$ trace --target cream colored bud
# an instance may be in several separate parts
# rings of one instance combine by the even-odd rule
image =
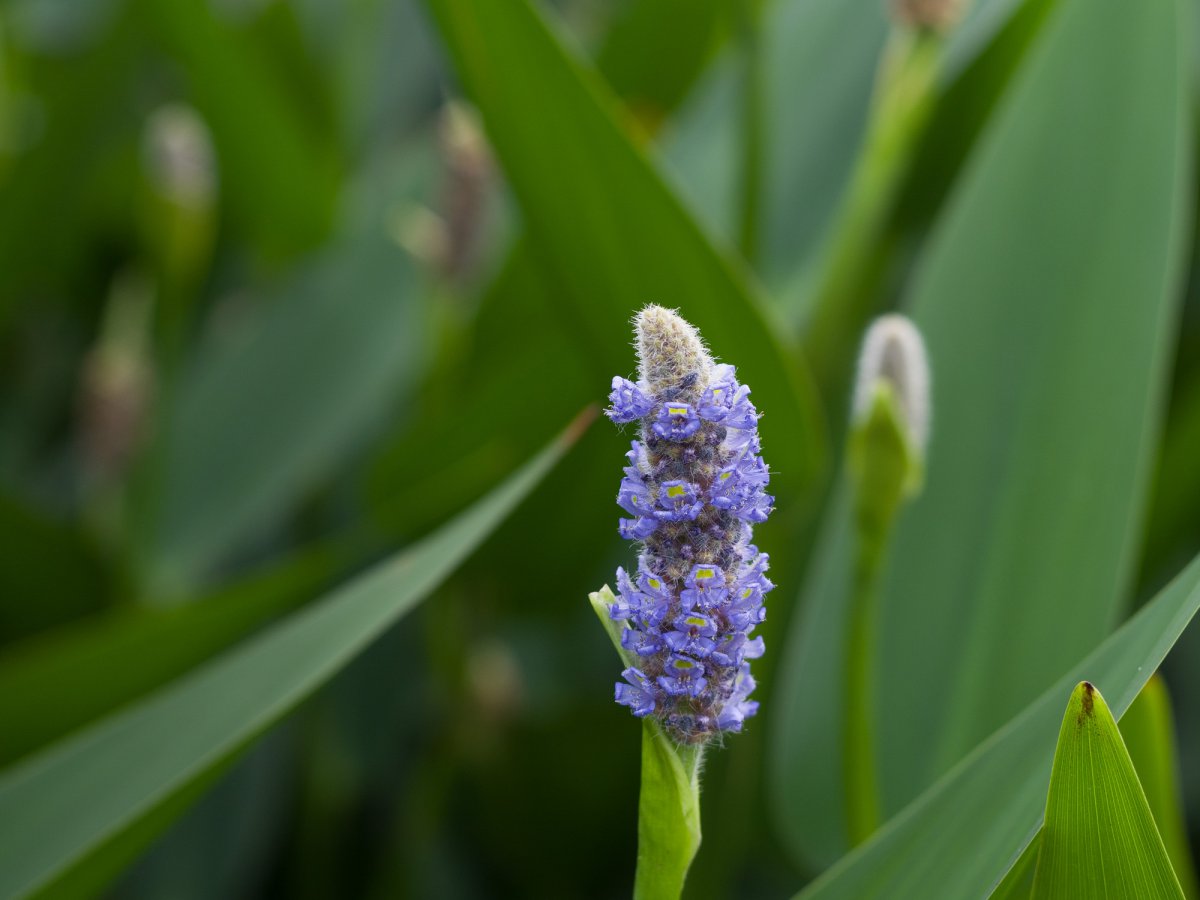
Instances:
[[[678,400],[696,402],[707,386],[713,361],[696,328],[681,317],[676,311],[655,305],[648,305],[637,314],[634,321],[639,368],[639,377],[651,395],[661,395],[671,391]]]
[[[171,200],[187,207],[204,207],[212,204],[216,183],[216,166],[210,131],[200,116],[193,108],[180,104],[171,104],[158,109],[150,117],[146,128],[143,151],[148,173],[155,187]]]
[[[965,10],[965,0],[888,0],[893,21],[911,28],[944,33],[955,26],[961,18]]]
[[[903,426],[915,452],[923,456],[927,444],[930,421],[930,377],[927,353],[920,332],[908,318],[899,314],[889,314],[876,319],[868,329],[864,338],[858,362],[858,372],[853,403],[853,417],[858,422],[869,414],[880,381],[890,386],[896,399]]]

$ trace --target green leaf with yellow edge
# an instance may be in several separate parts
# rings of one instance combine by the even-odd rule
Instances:
[[[0,782],[0,896],[91,894],[105,878],[117,872],[241,751],[355,658],[369,644],[438,587],[541,481],[591,419],[581,416],[567,431],[494,490],[442,528],[282,622],[144,700],[3,773]]]
[[[1118,727],[1101,694],[1090,682],[1083,681],[1072,692],[1062,723],[1051,778],[1031,900],[1087,900],[1098,897],[1149,900],[1183,900],[1183,895]]]
[[[1170,698],[1165,681],[1159,673],[1154,674],[1120,721],[1121,732],[1175,873],[1186,896],[1191,900],[1200,898],[1183,809],[1183,796],[1176,747],[1176,736]]]

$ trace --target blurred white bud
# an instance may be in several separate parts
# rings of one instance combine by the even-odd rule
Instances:
[[[962,17],[966,5],[964,0],[888,0],[893,20],[907,27],[941,33],[945,33],[954,27]]]
[[[181,205],[193,208],[211,206],[216,184],[215,158],[209,129],[197,112],[184,104],[170,104],[155,111],[148,120],[144,136],[143,150],[146,169],[155,188],[169,199]]]
[[[927,444],[930,422],[930,377],[927,353],[920,332],[908,318],[899,314],[888,314],[878,318],[869,327],[863,340],[858,362],[858,371],[853,400],[853,419],[860,421],[870,414],[877,389],[881,382],[890,387],[896,400],[902,424],[914,451],[923,456]]]

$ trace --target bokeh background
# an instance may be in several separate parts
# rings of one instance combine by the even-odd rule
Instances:
[[[560,432],[585,405],[603,403],[614,358],[635,367],[628,346],[597,348],[593,332],[559,298],[569,287],[534,249],[475,110],[463,97],[428,10],[410,0],[6,0],[0,12],[0,763],[19,761],[79,725],[141,697],[447,521]],[[447,584],[248,752],[110,888],[117,897],[625,897],[633,872],[640,731],[610,695],[618,664],[584,597],[631,557],[616,535],[615,491],[628,436],[596,421],[546,481]],[[568,0],[538,6],[612,99],[620,122],[739,274],[765,297],[781,330],[789,329],[860,148],[888,22],[881,0]],[[926,142],[887,215],[870,278],[871,311],[895,305],[926,235],[1044,17],[1046,2],[978,2],[952,40]],[[787,897],[813,873],[780,842],[764,776],[775,662],[764,659],[762,716],[706,765],[703,847],[688,889],[692,897]],[[1133,597],[1146,599],[1200,548],[1200,310],[1188,237],[1181,317]],[[777,649],[798,606],[798,582],[835,467],[828,457],[810,473],[806,449],[767,445],[767,460],[804,487],[758,535],[790,580],[772,595],[766,642]],[[1200,637],[1193,628],[1167,662],[1192,836],[1200,847]],[[841,356],[823,401],[836,435],[852,359]],[[631,289],[625,314],[650,301],[687,308],[687,296],[639,296]],[[547,118],[533,139],[553,146],[562,123]],[[607,179],[563,158],[571,177]],[[726,335],[706,335],[720,355]]]

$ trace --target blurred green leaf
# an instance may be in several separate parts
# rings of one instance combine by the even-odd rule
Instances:
[[[864,132],[876,66],[886,33],[884,6],[875,0],[789,0],[766,5],[760,25],[765,133],[763,184],[767,186],[760,209],[761,275],[775,291],[787,285],[817,247],[849,177]],[[739,223],[742,147],[740,134],[742,62],[737,48],[730,48],[707,73],[665,132],[662,153],[667,168],[678,173],[687,199],[709,228],[733,244]]]
[[[1086,900],[1093,897],[1184,898],[1117,725],[1101,694],[1086,680],[1072,692],[1062,723],[1051,776],[1032,895],[1035,900]]]
[[[98,617],[84,619],[10,649],[0,659],[0,765],[6,765],[180,675],[244,637],[265,622],[309,596],[314,585],[333,571],[333,553],[320,550],[299,556],[269,572],[190,603],[172,608],[122,609]]]
[[[16,497],[0,491],[0,533],[3,537],[4,549],[0,556],[0,595],[5,601],[0,607],[0,642],[6,643],[57,625],[74,617],[101,609],[112,599],[111,573],[107,571],[100,551],[76,526],[56,521]],[[5,741],[0,733],[0,746]]]
[[[1029,900],[1041,838],[1040,832],[1027,846],[1016,863],[1009,870],[1002,881],[990,895],[990,900]]]
[[[1188,840],[1176,747],[1176,736],[1170,700],[1165,682],[1158,672],[1147,683],[1121,721],[1121,733],[1175,874],[1185,895],[1191,900],[1200,896],[1196,880],[1194,863]]]
[[[780,344],[743,274],[715,249],[647,159],[620,126],[621,111],[599,80],[580,66],[526,0],[499,7],[476,0],[428,0],[462,79],[481,109],[493,144],[524,212],[531,248],[564,289],[558,310],[569,322],[598,378],[631,370],[628,317],[649,301],[675,306],[703,332],[720,355],[737,364],[746,382],[754,386],[756,404],[767,413],[762,425],[764,444],[788,448],[792,458],[777,479],[780,494],[796,496],[822,463],[823,447],[814,394],[790,348]]]
[[[625,103],[633,114],[651,129],[676,107],[711,56],[723,31],[725,14],[732,3],[728,0],[634,0],[619,7],[595,62],[610,87]]]
[[[1117,0],[1061,0],[987,133],[933,237],[911,292],[913,316],[927,340],[933,375],[933,430],[925,492],[899,520],[881,607],[879,678],[890,696],[878,723],[885,813],[894,813],[1037,695],[1061,670],[1062,659],[1082,655],[1113,627],[1129,586],[1147,470],[1169,351],[1186,207],[1185,92],[1176,5],[1165,1],[1129,7]],[[826,865],[844,849],[839,777],[837,686],[850,560],[843,498],[833,507],[788,649],[773,763],[781,823],[792,848]]]
[[[96,871],[113,872],[194,796],[198,786],[327,680],[434,589],[480,544],[542,479],[591,419],[581,417],[560,437],[495,490],[443,528],[273,628],[143,702],[30,759],[0,777],[0,879],[0,896],[93,886]]]
[[[996,732],[875,834],[796,896],[805,900],[866,900],[874,898],[926,900],[930,897],[982,897],[998,885],[1037,833],[1044,808],[1064,696],[1083,678],[1105,687],[1115,716],[1125,711],[1200,608],[1200,561],[1199,557],[1143,609],[1013,719]],[[882,702],[897,702],[891,689]]]
[[[203,577],[252,531],[275,523],[369,433],[386,426],[390,410],[422,367],[422,307],[417,298],[417,280],[408,255],[382,236],[349,237],[297,274],[260,314],[202,347],[172,399],[159,438],[148,459],[150,469],[139,520],[145,576],[152,592],[174,591]]]

